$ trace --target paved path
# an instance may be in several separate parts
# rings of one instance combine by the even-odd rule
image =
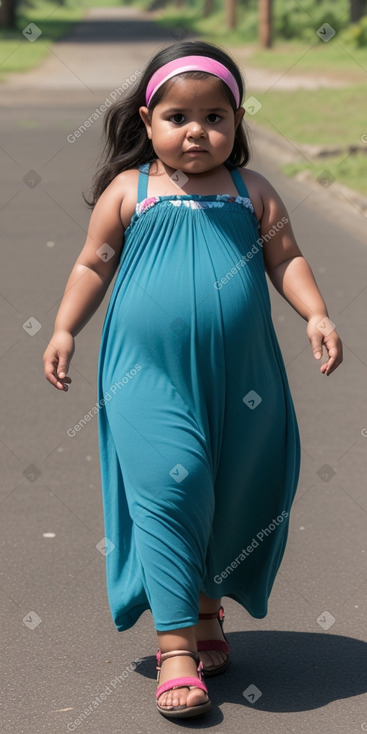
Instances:
[[[66,396],[53,390],[43,378],[42,360],[68,274],[84,242],[89,216],[80,194],[89,185],[100,150],[101,116],[72,144],[66,139],[119,82],[145,61],[153,51],[172,40],[143,16],[134,15],[120,23],[104,16],[76,27],[75,58],[79,58],[91,38],[99,37],[103,54],[96,53],[80,66],[67,55],[69,86],[55,87],[53,74],[61,74],[62,61],[43,77],[44,88],[3,85],[0,90],[2,134],[0,152],[2,180],[0,211],[3,251],[0,288],[2,334],[0,356],[2,375],[2,425],[0,434],[2,571],[0,608],[4,705],[1,734],[61,734],[77,731],[99,734],[153,734],[173,731],[173,724],[159,716],[154,707],[156,638],[150,613],[146,612],[133,628],[119,635],[113,626],[106,598],[104,558],[95,546],[104,538],[96,418],[73,437],[66,433],[95,405],[98,348],[108,297],[78,338],[71,369],[72,387]],[[311,355],[303,321],[269,284],[275,325],[285,361],[300,426],[302,445],[301,478],[292,514],[288,547],[270,599],[269,614],[264,620],[253,620],[238,603],[225,597],[226,631],[233,649],[232,664],[226,675],[209,681],[213,710],[205,720],[184,724],[190,732],[202,728],[223,733],[284,734],[357,734],[367,729],[365,615],[367,591],[365,462],[367,434],[365,313],[367,303],[365,221],[349,202],[336,204],[323,189],[287,179],[277,171],[278,150],[251,128],[254,152],[251,166],[268,177],[285,201],[299,243],[312,268],[345,345],[345,363],[329,378],[323,377]],[[98,71],[106,53],[113,56],[121,71],[115,76]],[[254,703],[242,694],[253,684],[262,694]],[[109,28],[122,43],[103,44]],[[130,663],[142,659],[134,673]]]

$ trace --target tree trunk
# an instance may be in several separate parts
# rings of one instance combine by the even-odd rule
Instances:
[[[0,28],[15,28],[16,24],[16,0],[3,0],[0,4]]]
[[[353,23],[358,22],[361,18],[366,12],[366,4],[365,0],[350,0],[350,21]]]
[[[270,48],[273,44],[273,33],[272,12],[272,8],[273,0],[259,0],[259,36],[260,46],[263,48]]]
[[[236,0],[226,0],[226,22],[227,28],[228,30],[232,30],[236,28]]]
[[[203,15],[205,17],[209,17],[212,13],[214,9],[214,4],[213,0],[204,0],[204,4]]]

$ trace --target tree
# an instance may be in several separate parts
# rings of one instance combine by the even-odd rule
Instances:
[[[357,22],[361,19],[362,16],[366,14],[366,0],[350,0],[350,20],[352,23]]]
[[[2,0],[0,3],[0,28],[14,28],[16,25],[16,0]]]
[[[225,5],[226,9],[226,25],[228,30],[232,30],[236,28],[236,0],[227,0]]]
[[[212,0],[204,0],[204,4],[203,15],[205,17],[207,17],[211,15],[214,9],[214,1]]]
[[[272,37],[273,33],[272,10],[273,0],[259,0],[259,39],[261,47],[266,48],[271,48],[273,41]]]

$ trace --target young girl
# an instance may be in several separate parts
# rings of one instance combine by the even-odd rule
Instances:
[[[297,244],[283,202],[265,177],[245,167],[250,157],[243,117],[243,78],[233,60],[219,48],[203,42],[181,42],[159,51],[148,65],[130,94],[108,110],[105,120],[105,163],[96,178],[87,241],[72,270],[44,358],[46,378],[59,390],[67,391],[71,380],[67,375],[74,350],[74,338],[99,306],[119,265],[103,328],[98,373],[98,414],[104,519],[107,550],[106,563],[108,598],[114,622],[119,632],[133,626],[143,612],[150,608],[158,638],[156,699],[159,712],[170,717],[196,716],[209,710],[210,700],[202,677],[221,673],[228,667],[230,647],[223,633],[222,595],[234,599],[256,619],[266,616],[268,600],[286,545],[290,510],[299,478],[300,450],[298,427],[281,352],[273,325],[265,272],[276,288],[307,323],[307,333],[316,360],[322,357],[323,343],[329,356],[319,371],[329,376],[342,361],[342,346],[310,269]]]

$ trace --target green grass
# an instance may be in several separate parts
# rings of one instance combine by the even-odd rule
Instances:
[[[337,144],[346,145],[350,143],[361,143],[361,136],[367,133],[365,110],[366,85],[360,84],[333,89],[321,88],[311,91],[307,90],[254,92],[254,96],[261,102],[262,108],[253,116],[256,122],[296,142],[314,145],[328,145]]]
[[[260,49],[257,45],[251,45],[252,52],[248,64],[258,68],[270,68],[276,71],[286,71],[292,67],[291,74],[324,73],[335,75],[337,79],[348,81],[352,76],[356,79],[366,79],[367,65],[367,48],[356,48],[351,44],[336,36],[327,43],[319,41],[317,36],[310,44],[297,41],[278,41],[271,50]]]
[[[293,176],[301,171],[309,170],[316,179],[320,174],[330,173],[338,182],[367,196],[366,164],[367,160],[366,154],[360,153],[356,154],[342,155],[329,157],[319,160],[314,161],[313,165],[305,163],[297,163],[287,164],[282,167],[282,171],[289,176]]]
[[[364,111],[365,85],[360,84],[338,89],[319,89],[312,91],[301,90],[289,92],[280,91],[254,94],[263,106],[254,117],[257,123],[297,144],[324,145],[329,146],[335,144],[343,146],[350,144],[363,145],[362,137],[367,135],[367,127]],[[341,182],[367,196],[367,180],[366,176],[367,160],[367,144],[365,144],[366,151],[348,155],[347,151],[341,155],[312,160],[314,165],[304,162],[289,164],[282,169],[288,175],[293,175],[301,170],[310,170],[315,177],[327,169]]]
[[[90,7],[121,5],[120,0],[79,0],[77,4],[72,0],[66,0],[64,7],[53,0],[26,0],[20,3],[17,20],[17,28],[12,30],[0,29],[0,81],[4,79],[5,75],[11,72],[22,72],[37,66],[47,55],[53,42],[63,38],[71,29],[75,22],[81,20]],[[41,31],[41,35],[33,42],[29,41],[22,33],[23,29],[27,27],[29,23],[34,23]]]

